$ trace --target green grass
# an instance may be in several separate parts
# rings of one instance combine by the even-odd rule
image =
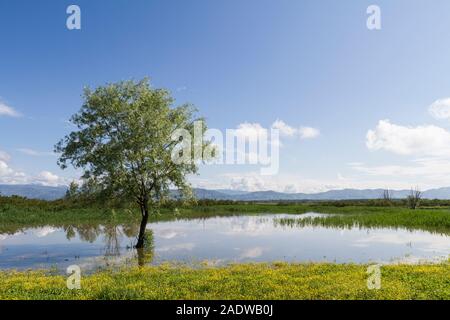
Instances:
[[[331,217],[300,220],[292,219],[280,219],[278,223],[286,225],[297,225],[310,224],[334,227],[349,227],[353,226],[374,227],[398,227],[450,234],[450,210],[446,207],[428,208],[413,210],[395,206],[388,207],[355,205],[337,206],[332,203],[324,205],[319,203],[305,204],[275,204],[269,203],[261,204],[249,203],[245,204],[235,203],[237,204],[182,207],[177,215],[173,214],[173,209],[163,208],[160,215],[150,217],[150,222],[180,219],[207,218],[221,216],[273,213],[299,214],[309,212],[315,212],[333,214],[339,214]],[[49,225],[64,227],[71,225],[92,224],[106,224],[139,223],[140,215],[136,209],[104,209],[99,207],[85,208],[74,208],[63,206],[57,206],[33,204],[19,205],[0,203],[0,233],[12,233],[25,228]]]
[[[429,210],[414,210],[399,208],[377,208],[377,210],[369,210],[365,208],[361,210],[355,210],[347,207],[343,214],[331,215],[327,217],[305,218],[301,219],[297,218],[279,218],[274,221],[282,226],[299,227],[307,225],[330,227],[350,228],[354,227],[377,228],[383,227],[390,228],[396,228],[401,227],[410,230],[420,230],[450,235],[450,211],[447,209]]]
[[[390,265],[381,267],[381,290],[368,290],[367,285],[367,265],[341,264],[297,264],[275,263],[273,264],[245,264],[211,268],[194,268],[166,265],[154,267],[133,268],[117,272],[105,271],[88,276],[83,276],[81,280],[81,290],[67,290],[65,276],[51,275],[42,272],[0,272],[0,299],[450,299],[450,265],[446,263],[434,265]]]

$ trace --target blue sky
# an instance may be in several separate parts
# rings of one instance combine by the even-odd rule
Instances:
[[[74,170],[61,171],[56,164],[56,156],[51,154],[54,144],[72,129],[66,122],[81,106],[81,93],[84,86],[95,87],[109,82],[150,77],[154,86],[169,88],[179,103],[190,102],[196,105],[211,127],[223,130],[240,126],[269,128],[277,120],[283,121],[286,127],[295,129],[296,134],[282,138],[279,175],[261,176],[257,167],[249,165],[202,166],[199,176],[191,178],[193,185],[204,187],[309,192],[348,187],[363,188],[372,187],[407,188],[417,185],[423,188],[450,186],[450,111],[450,56],[450,2],[444,0],[426,1],[326,1],[272,0],[118,1],[0,1],[0,8],[0,183],[25,183],[61,184],[78,177]],[[66,29],[66,9],[71,3],[81,7],[82,30]],[[381,8],[381,30],[368,30],[366,9],[373,3]],[[303,140],[300,136],[300,127],[315,128],[320,134]]]

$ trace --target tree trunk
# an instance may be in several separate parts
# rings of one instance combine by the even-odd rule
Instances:
[[[138,266],[140,266],[141,267],[145,265],[145,254],[144,250],[146,249],[142,248],[136,248],[138,260]]]
[[[138,240],[135,246],[135,248],[139,249],[144,248],[145,240],[145,233],[149,215],[148,209],[148,205],[146,204],[145,204],[141,207],[142,217],[138,238]]]

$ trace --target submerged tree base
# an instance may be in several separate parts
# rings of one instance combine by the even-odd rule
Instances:
[[[289,264],[285,263],[263,264],[238,264],[225,267],[203,268],[193,268],[168,265],[127,269],[119,272],[101,272],[88,276],[82,276],[80,290],[69,290],[66,286],[66,277],[45,274],[44,272],[0,272],[0,299],[159,299],[339,299],[450,299],[450,262],[440,264],[414,265],[389,265],[381,267],[381,289],[367,289],[367,265],[347,264]]]

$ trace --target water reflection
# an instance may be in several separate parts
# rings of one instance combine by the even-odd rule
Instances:
[[[139,263],[139,265],[152,263],[153,237],[150,229],[147,233],[147,247],[143,250],[138,251],[132,248],[140,225],[134,224],[119,225],[115,224],[98,225],[80,224],[81,225],[48,226],[31,228],[0,234],[0,269],[56,268],[62,271],[70,264],[78,264],[87,272],[101,268],[128,265]]]
[[[118,226],[107,226],[104,228],[105,238],[105,256],[120,256],[120,239],[118,239],[122,236],[122,232]]]
[[[368,228],[349,228],[343,229],[308,225],[288,226],[277,223],[278,219],[285,217],[301,218],[314,217],[319,214],[306,214],[302,215],[273,215],[221,217],[206,219],[180,220],[148,224],[146,235],[146,247],[138,251],[133,248],[139,228],[139,224],[124,224],[45,226],[0,233],[0,269],[50,268],[55,266],[62,271],[69,265],[78,263],[85,273],[105,267],[156,264],[168,261],[175,262],[193,263],[206,261],[210,265],[218,265],[231,262],[250,262],[277,261],[300,262],[318,261],[367,263],[372,262],[380,263],[434,261],[447,258],[450,252],[450,236],[420,231],[409,231],[404,229]]]
[[[135,249],[137,254],[137,261],[139,266],[143,266],[151,263],[153,259],[154,255],[154,244],[153,231],[151,230],[146,230],[144,238],[144,247],[142,248],[137,248]]]

